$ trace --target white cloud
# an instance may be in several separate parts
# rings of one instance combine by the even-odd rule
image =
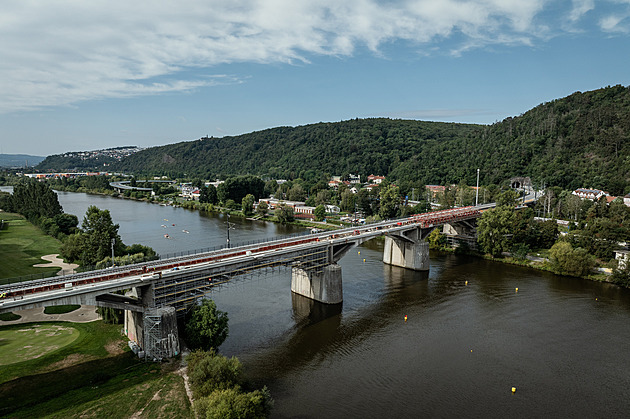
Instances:
[[[595,8],[595,0],[572,0],[573,7],[569,15],[569,20],[572,22],[576,22],[584,16],[588,12]]]
[[[546,36],[548,25],[538,19],[549,0],[310,0],[181,0],[177,1],[119,0],[3,0],[0,22],[0,112],[69,104],[94,99],[155,94],[172,91],[185,91],[220,83],[238,83],[241,79],[235,76],[192,77],[188,75],[220,64],[240,62],[277,63],[307,62],[317,55],[350,56],[358,48],[366,47],[378,55],[389,42],[403,40],[425,53],[439,47],[455,54],[493,44],[512,45],[529,45]],[[564,11],[575,20],[593,8],[593,0],[573,0],[573,9]],[[604,29],[615,26],[611,20],[601,21]],[[442,45],[455,38],[459,39],[455,45]]]

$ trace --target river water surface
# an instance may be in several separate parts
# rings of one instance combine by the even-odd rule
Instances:
[[[273,418],[295,418],[544,417],[627,417],[630,409],[630,291],[613,285],[589,282],[463,256],[432,254],[429,273],[412,272],[382,264],[382,241],[372,240],[342,258],[344,303],[336,306],[320,305],[290,293],[290,272],[282,271],[237,282],[211,295],[220,309],[228,312],[230,333],[220,352],[238,356],[253,384],[268,386],[275,401]],[[140,243],[154,247],[159,253],[180,251],[225,244],[225,219],[174,208],[84,194],[60,193],[60,201],[66,212],[74,213],[81,219],[89,204],[110,210],[125,244]],[[232,243],[300,231],[275,225],[231,218],[237,224],[231,232]]]

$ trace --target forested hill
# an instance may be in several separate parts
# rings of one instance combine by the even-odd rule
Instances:
[[[388,175],[391,180],[417,180],[427,184],[466,183],[474,185],[477,167],[481,169],[482,183],[500,183],[514,175],[531,176],[535,181],[569,188],[584,187],[601,188],[617,196],[627,191],[630,179],[630,87],[615,86],[569,96],[540,105],[518,117],[509,118],[489,126],[479,125],[382,119],[360,119],[331,123],[321,123],[296,127],[280,127],[232,137],[208,138],[147,149],[121,160],[115,168],[127,172],[181,176],[185,174],[208,179],[234,174],[256,174],[284,178],[309,177],[320,174],[341,175],[348,173]]]
[[[279,127],[233,137],[211,138],[148,149],[121,162],[121,169],[128,171],[149,171],[156,169],[169,173],[175,171],[211,178],[215,175],[248,174],[266,174],[281,178],[293,178],[301,176],[307,171],[340,175],[349,173],[370,174],[387,174],[404,162],[425,150],[448,149],[453,142],[464,142],[479,135],[481,126],[401,120],[379,119],[357,119],[333,123],[321,123],[296,127]]]

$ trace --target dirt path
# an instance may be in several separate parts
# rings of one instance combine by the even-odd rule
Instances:
[[[187,373],[187,366],[182,366],[175,372],[178,374],[182,376],[184,380],[184,385],[187,396],[191,405],[191,409],[193,409],[193,401],[194,403],[192,391],[190,387],[188,374]]]
[[[34,267],[59,267],[62,269],[55,275],[60,276],[74,273],[74,271],[79,265],[75,264],[71,264],[65,263],[62,259],[58,258],[59,254],[48,254],[40,258],[50,263],[35,264]]]

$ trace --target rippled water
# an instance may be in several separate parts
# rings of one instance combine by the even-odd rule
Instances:
[[[215,293],[217,304],[230,313],[231,335],[221,351],[239,356],[255,383],[268,385],[276,401],[273,417],[624,417],[629,406],[630,362],[625,352],[630,339],[630,292],[615,286],[543,274],[536,271],[464,257],[432,255],[430,273],[417,273],[381,264],[382,247],[378,241],[360,249],[361,255],[349,253],[343,260],[344,300],[342,307],[324,307],[289,293],[290,276],[286,274]]]

